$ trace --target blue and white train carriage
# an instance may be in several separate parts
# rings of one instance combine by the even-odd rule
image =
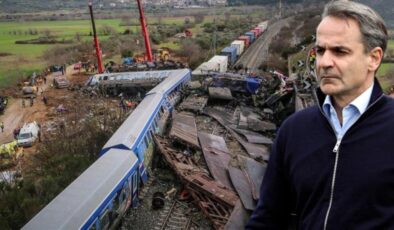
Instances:
[[[118,129],[103,147],[100,155],[105,154],[108,150],[113,148],[120,149],[125,149],[131,151],[136,154],[140,162],[139,171],[142,180],[145,184],[148,176],[145,167],[146,163],[150,162],[152,156],[153,146],[153,134],[161,132],[159,124],[165,113],[171,111],[176,101],[174,100],[182,87],[190,80],[191,76],[190,70],[186,69],[182,69],[178,70],[172,70],[170,76],[147,93],[145,97],[133,112]]]
[[[171,73],[164,81],[148,92],[143,100],[107,142],[100,153],[99,159],[94,163],[80,176],[25,225],[22,229],[108,229],[116,227],[128,208],[136,205],[138,200],[139,181],[146,181],[148,176],[144,164],[149,161],[149,153],[153,144],[152,135],[159,132],[159,121],[172,110],[178,94],[184,85],[190,80],[191,74],[190,69],[180,69],[178,70],[165,70]]]
[[[39,230],[46,229],[107,229],[121,220],[118,217],[122,216],[131,205],[137,203],[138,180],[139,182],[138,169],[138,160],[136,156],[129,151],[117,149],[111,149],[105,155],[95,162],[42,210],[21,229],[35,229]]]

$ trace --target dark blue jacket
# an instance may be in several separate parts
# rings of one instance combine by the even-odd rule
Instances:
[[[326,229],[338,230],[343,229],[349,230],[376,229],[394,229],[394,100],[384,95],[376,79],[368,109],[345,134],[340,144],[337,152],[333,151],[337,141],[334,131],[325,115],[321,109],[325,95],[318,91],[320,105],[309,108],[292,115],[283,124],[278,133],[263,182],[261,187],[260,200],[247,225],[246,229],[287,229],[290,214],[295,215],[297,229],[324,229],[326,219]],[[328,214],[330,202],[331,206]]]

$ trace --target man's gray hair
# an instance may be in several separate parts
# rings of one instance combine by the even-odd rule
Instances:
[[[384,21],[381,16],[368,6],[356,2],[345,0],[330,1],[325,7],[322,16],[322,18],[329,16],[337,17],[342,18],[349,18],[353,19],[358,22],[362,36],[362,43],[364,44],[365,52],[369,52],[376,47],[381,47],[384,53],[385,49],[386,51],[388,36],[387,29]]]

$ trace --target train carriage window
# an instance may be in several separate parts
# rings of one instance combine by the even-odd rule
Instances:
[[[95,219],[95,220],[88,229],[90,230],[94,230],[98,229],[97,226],[97,219]]]
[[[117,193],[116,194],[112,201],[113,206],[113,210],[118,210],[120,205],[119,198],[119,192]]]
[[[100,225],[101,229],[108,229],[110,225],[109,211],[107,208],[104,213],[100,216]]]
[[[138,187],[138,174],[136,173],[134,173],[133,178],[133,193],[135,193],[137,191]]]
[[[145,136],[145,142],[148,147],[151,139],[149,135],[149,132],[147,132]]]
[[[125,183],[121,191],[120,200],[121,203],[125,202],[127,199],[129,191],[127,184],[128,183]]]

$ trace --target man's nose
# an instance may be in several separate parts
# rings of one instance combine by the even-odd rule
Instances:
[[[317,56],[316,58],[317,66],[321,67],[322,68],[329,68],[334,66],[334,62],[333,57],[330,53],[330,52],[327,52],[327,51],[322,54]]]

